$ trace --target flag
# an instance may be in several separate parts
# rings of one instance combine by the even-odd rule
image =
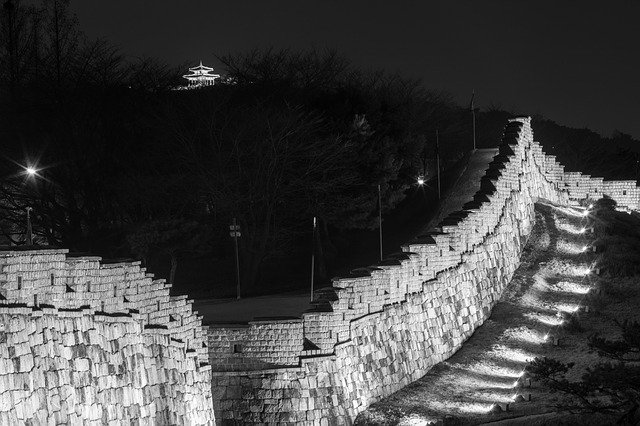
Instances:
[[[470,111],[474,112],[474,103],[475,91],[472,91],[472,95],[470,103]]]

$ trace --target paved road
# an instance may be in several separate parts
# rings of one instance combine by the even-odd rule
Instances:
[[[194,307],[200,314],[204,316],[204,323],[245,323],[259,317],[300,317],[303,312],[310,308],[309,301],[309,294],[298,294],[300,293],[255,297],[247,298],[239,300],[233,299],[216,299],[205,301],[194,301]]]

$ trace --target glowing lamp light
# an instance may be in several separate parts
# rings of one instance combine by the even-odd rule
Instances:
[[[36,175],[37,171],[35,168],[31,167],[27,167],[25,170],[26,172],[29,176],[33,176]]]
[[[419,176],[417,179],[417,183],[419,186],[423,186],[425,182],[424,178],[423,176]]]
[[[585,233],[586,232],[586,228],[581,228],[579,232],[581,234]]]
[[[589,210],[593,209],[594,205],[593,204],[589,204],[588,208]]]
[[[586,252],[588,250],[588,246],[584,246],[582,249],[582,252]]]

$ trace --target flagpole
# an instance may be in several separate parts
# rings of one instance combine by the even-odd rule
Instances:
[[[476,149],[476,125],[475,114],[474,99],[475,93],[476,92],[472,91],[471,106],[472,117],[473,127],[473,146],[474,152]]]
[[[440,172],[440,165],[439,144],[439,138],[438,129],[436,129],[436,147],[437,167],[437,172],[438,192],[438,199],[442,198],[441,197],[441,193]]]
[[[314,282],[315,259],[315,255],[316,225],[316,218],[314,215],[313,220],[312,243],[311,269],[311,286],[310,301],[313,302]]]

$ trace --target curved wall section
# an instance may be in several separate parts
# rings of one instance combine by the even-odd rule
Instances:
[[[576,204],[584,199],[611,196],[624,208],[638,209],[639,192],[634,181],[609,182],[576,173],[568,173],[534,141],[529,118],[513,119],[506,125],[500,149],[481,181],[481,190],[458,212],[454,212],[441,222],[435,232],[421,236],[402,247],[403,251],[374,266],[353,270],[351,276],[334,280],[333,287],[316,291],[315,309],[303,315],[301,327],[287,328],[279,321],[255,322],[243,327],[220,326],[208,329],[214,405],[219,419],[249,423],[274,422],[349,423],[367,406],[421,377],[435,364],[451,356],[488,316],[517,268],[522,247],[533,226],[535,200],[542,199],[564,204]],[[235,344],[252,348],[248,352],[232,353]],[[256,343],[264,340],[271,336],[270,345]]]
[[[68,258],[66,250],[0,250],[0,425],[27,424],[193,424],[213,424],[215,420],[211,401],[210,370],[201,319],[192,309],[191,302],[184,297],[169,297],[169,286],[162,280],[154,280],[138,262],[102,263],[97,257]]]

